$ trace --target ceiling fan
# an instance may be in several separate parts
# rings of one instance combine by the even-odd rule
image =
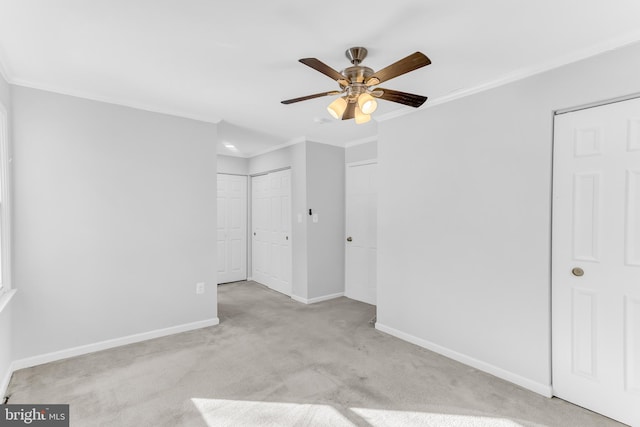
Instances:
[[[420,52],[416,52],[376,72],[370,68],[359,64],[367,57],[367,49],[363,47],[353,47],[346,50],[345,55],[353,65],[339,72],[315,58],[303,58],[298,61],[334,79],[339,85],[340,90],[329,91],[292,99],[281,101],[284,105],[325,96],[336,95],[343,95],[331,103],[327,108],[329,112],[334,118],[345,120],[354,118],[357,124],[365,123],[369,121],[377,106],[376,98],[411,106],[416,108],[421,106],[427,99],[427,97],[383,88],[375,87],[381,83],[430,64],[429,58]]]

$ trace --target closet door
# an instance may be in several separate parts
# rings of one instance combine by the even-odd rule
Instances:
[[[292,258],[291,249],[291,175],[290,170],[284,170],[263,175],[252,177],[252,279],[286,295],[291,295]]]
[[[633,99],[555,116],[554,181],[552,257],[552,285],[553,389],[556,396],[630,425],[640,427],[640,99]]]
[[[247,177],[234,175],[218,174],[217,179],[218,233],[217,237],[218,243],[218,283],[246,280],[247,276]]]

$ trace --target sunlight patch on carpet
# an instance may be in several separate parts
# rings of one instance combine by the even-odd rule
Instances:
[[[444,426],[453,427],[523,427],[522,425],[509,419],[464,415],[432,413],[408,411],[401,411],[361,408],[352,408],[350,409],[373,427],[401,426],[440,427]]]
[[[341,426],[350,427],[354,425],[334,408],[328,405],[268,402],[215,399],[193,398],[191,400],[200,413],[207,426],[234,426],[249,425],[272,426],[299,425],[323,425],[341,427]]]

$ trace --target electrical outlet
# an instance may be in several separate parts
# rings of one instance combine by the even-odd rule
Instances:
[[[200,282],[196,284],[196,294],[204,294],[205,292],[205,284],[204,282]]]

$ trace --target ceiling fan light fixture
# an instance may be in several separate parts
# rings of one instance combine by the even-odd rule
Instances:
[[[346,109],[347,105],[347,101],[346,97],[340,97],[333,101],[327,108],[328,111],[333,118],[340,120],[343,115]]]
[[[362,113],[368,115],[374,112],[377,107],[377,103],[373,96],[368,93],[362,93],[358,98],[358,105]]]
[[[426,101],[428,97],[394,90],[374,87],[379,84],[431,64],[430,58],[420,52],[415,52],[377,71],[361,64],[367,55],[367,49],[363,47],[352,47],[346,51],[346,56],[353,65],[339,72],[316,58],[301,58],[300,62],[329,77],[340,86],[340,90],[329,91],[281,101],[282,104],[290,104],[331,95],[344,95],[329,104],[327,109],[331,116],[338,120],[346,120],[355,119],[357,124],[365,123],[371,120],[371,114],[377,110],[377,100],[379,99],[418,108]]]
[[[370,114],[366,114],[362,112],[359,106],[356,106],[355,111],[355,115],[354,119],[356,124],[361,124],[369,122],[371,120],[371,116]]]

